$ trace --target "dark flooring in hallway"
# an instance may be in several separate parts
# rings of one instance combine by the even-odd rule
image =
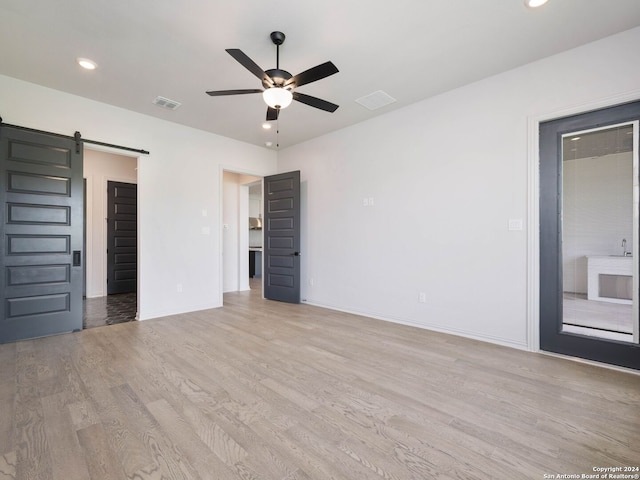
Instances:
[[[134,321],[136,316],[137,308],[137,293],[131,293],[117,294],[94,298],[88,298],[83,301],[83,329],[88,329],[103,326]]]

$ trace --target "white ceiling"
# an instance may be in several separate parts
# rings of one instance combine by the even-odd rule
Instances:
[[[81,96],[262,146],[269,140],[283,148],[379,115],[440,93],[580,45],[640,25],[640,0],[553,0],[538,10],[528,10],[521,0],[372,0],[366,1],[200,0],[1,0],[0,5],[0,73]],[[262,130],[266,109],[260,94],[213,98],[206,95],[205,90],[261,88],[260,81],[227,54],[224,48],[239,48],[264,69],[275,68],[275,48],[268,35],[278,29],[288,36],[280,51],[280,67],[295,74],[331,59],[341,72],[317,82],[300,87],[298,91],[340,104],[336,113],[327,113],[296,102],[280,113],[279,132]],[[372,112],[354,101],[381,89],[398,101]],[[183,103],[176,111],[170,111],[151,104],[157,95]],[[91,73],[76,66],[75,57],[89,57],[100,66]]]

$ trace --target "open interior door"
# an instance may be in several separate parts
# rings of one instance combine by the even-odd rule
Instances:
[[[264,223],[263,227],[264,237],[264,294],[267,299],[293,303],[300,303],[300,171],[294,171],[264,178]]]

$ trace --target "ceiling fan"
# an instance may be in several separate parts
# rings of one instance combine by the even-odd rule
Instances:
[[[285,34],[276,30],[269,35],[276,48],[276,68],[265,71],[239,49],[226,49],[227,53],[263,82],[264,89],[247,89],[212,91],[205,92],[211,96],[221,96],[260,93],[264,94],[263,98],[268,107],[266,117],[267,121],[277,120],[280,110],[287,107],[294,100],[328,112],[335,112],[339,106],[335,104],[322,99],[294,91],[297,87],[320,80],[334,74],[339,71],[333,63],[329,61],[302,72],[294,76],[279,67],[279,47],[284,43]]]

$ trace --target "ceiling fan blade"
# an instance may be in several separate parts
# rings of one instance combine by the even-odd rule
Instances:
[[[233,90],[211,91],[207,91],[206,93],[211,96],[219,96],[234,95],[247,94],[260,93],[264,91],[260,89],[240,89],[238,90]]]
[[[340,107],[337,105],[322,99],[293,91],[293,99],[300,102],[313,107],[329,112],[334,112]]]
[[[269,85],[274,85],[273,79],[268,75],[251,59],[239,49],[226,49],[226,52],[230,54],[233,58],[258,78],[265,83]]]
[[[274,108],[268,107],[266,117],[266,121],[274,121],[278,119],[279,114],[279,110]]]
[[[337,68],[333,63],[329,61],[300,73],[285,82],[284,86],[288,86],[293,85],[294,88],[322,79],[339,72]]]

